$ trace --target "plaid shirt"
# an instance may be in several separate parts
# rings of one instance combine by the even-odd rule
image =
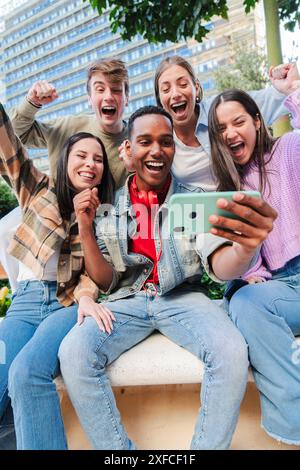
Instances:
[[[0,174],[10,183],[16,194],[23,212],[23,219],[12,240],[9,247],[9,253],[15,257],[31,269],[38,279],[41,279],[47,262],[58,248],[60,252],[57,271],[57,298],[62,305],[69,306],[83,295],[88,295],[96,300],[99,292],[97,285],[88,277],[84,270],[84,258],[78,230],[78,225],[73,214],[71,221],[62,220],[59,210],[53,180],[36,169],[29,158],[25,149],[14,133],[9,119],[2,105],[0,103]]]

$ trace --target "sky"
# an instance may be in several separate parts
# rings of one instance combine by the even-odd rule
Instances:
[[[294,60],[298,55],[298,67],[300,71],[300,29],[298,28],[292,33],[288,32],[281,26],[281,39],[283,56],[285,61],[291,57],[291,55]],[[1,32],[1,16],[8,11],[8,9],[16,8],[26,2],[26,0],[0,0],[0,34]]]

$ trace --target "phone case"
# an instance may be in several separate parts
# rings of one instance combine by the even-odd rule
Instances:
[[[175,236],[190,235],[200,233],[207,233],[212,226],[207,218],[213,214],[220,215],[235,219],[240,219],[236,215],[216,207],[216,202],[220,197],[228,200],[232,200],[232,196],[236,192],[230,191],[228,192],[209,192],[201,193],[179,194],[173,194],[169,201],[169,232]],[[261,197],[259,191],[240,191],[246,194],[257,197]]]

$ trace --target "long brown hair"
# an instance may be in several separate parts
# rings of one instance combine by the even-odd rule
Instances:
[[[160,62],[156,70],[155,74],[154,83],[156,102],[159,107],[163,107],[160,99],[159,92],[159,79],[163,72],[172,66],[177,65],[183,68],[187,71],[191,78],[194,85],[199,84],[199,92],[197,97],[198,101],[197,102],[201,101],[203,96],[203,92],[199,81],[191,64],[182,57],[177,55],[173,55],[165,58]]]
[[[97,186],[98,190],[98,196],[102,204],[106,203],[110,204],[113,202],[114,188],[114,183],[108,164],[108,160],[104,145],[99,138],[90,133],[84,132],[80,132],[73,135],[66,141],[59,158],[57,166],[57,176],[55,184],[55,190],[61,215],[66,220],[70,220],[72,212],[74,211],[73,198],[75,196],[76,192],[72,185],[67,172],[69,155],[72,148],[75,143],[83,139],[91,138],[96,140],[101,146],[103,154],[103,175],[100,184]]]
[[[246,92],[236,89],[229,89],[218,95],[213,101],[210,108],[208,118],[208,126],[212,161],[214,173],[217,178],[219,191],[236,190],[240,190],[244,181],[245,166],[235,163],[221,134],[219,128],[219,124],[217,116],[217,109],[220,104],[224,102],[233,101],[240,103],[248,114],[252,117],[254,121],[260,120],[260,127],[257,133],[256,144],[250,161],[258,168],[259,174],[259,188],[260,192],[264,192],[268,183],[266,165],[272,157],[272,150],[273,146],[276,141],[271,135],[263,120],[261,113],[256,103]],[[266,162],[265,153],[270,153],[270,157]]]

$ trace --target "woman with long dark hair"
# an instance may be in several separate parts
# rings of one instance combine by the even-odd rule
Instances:
[[[256,264],[244,277],[248,283],[236,291],[235,286],[231,284],[231,292],[235,291],[229,303],[229,314],[244,336],[249,346],[249,354],[255,380],[261,396],[262,426],[273,437],[289,444],[300,444],[300,398],[299,387],[300,381],[299,348],[294,336],[300,335],[300,188],[299,184],[300,170],[300,133],[291,131],[276,140],[271,136],[263,121],[260,110],[250,96],[242,91],[233,89],[225,91],[216,97],[211,106],[209,114],[209,129],[213,166],[219,182],[218,190],[258,189],[264,198],[278,213],[273,229],[262,244],[260,256]],[[285,105],[293,115],[293,126],[300,128],[300,81],[294,85],[299,87],[285,100]]]
[[[99,203],[112,203],[114,184],[109,170],[105,149],[100,139],[89,133],[81,132],[72,136],[66,143],[59,161],[56,181],[39,171],[28,157],[25,149],[15,135],[5,110],[0,104],[0,172],[11,184],[19,200],[23,215],[23,219],[10,246],[10,253],[18,259],[20,265],[17,291],[13,295],[12,303],[5,318],[0,325],[0,344],[5,352],[0,364],[0,417],[5,414],[9,405],[9,393],[13,407],[18,449],[56,449],[67,446],[60,409],[59,399],[53,380],[59,372],[58,351],[61,341],[85,310],[80,300],[87,295],[97,299],[99,288],[105,291],[108,287],[104,274],[97,285],[84,269],[93,260],[85,260],[81,244],[87,226],[92,225]],[[106,331],[110,331],[111,319],[108,314],[99,313],[99,320],[103,316],[101,323]]]

